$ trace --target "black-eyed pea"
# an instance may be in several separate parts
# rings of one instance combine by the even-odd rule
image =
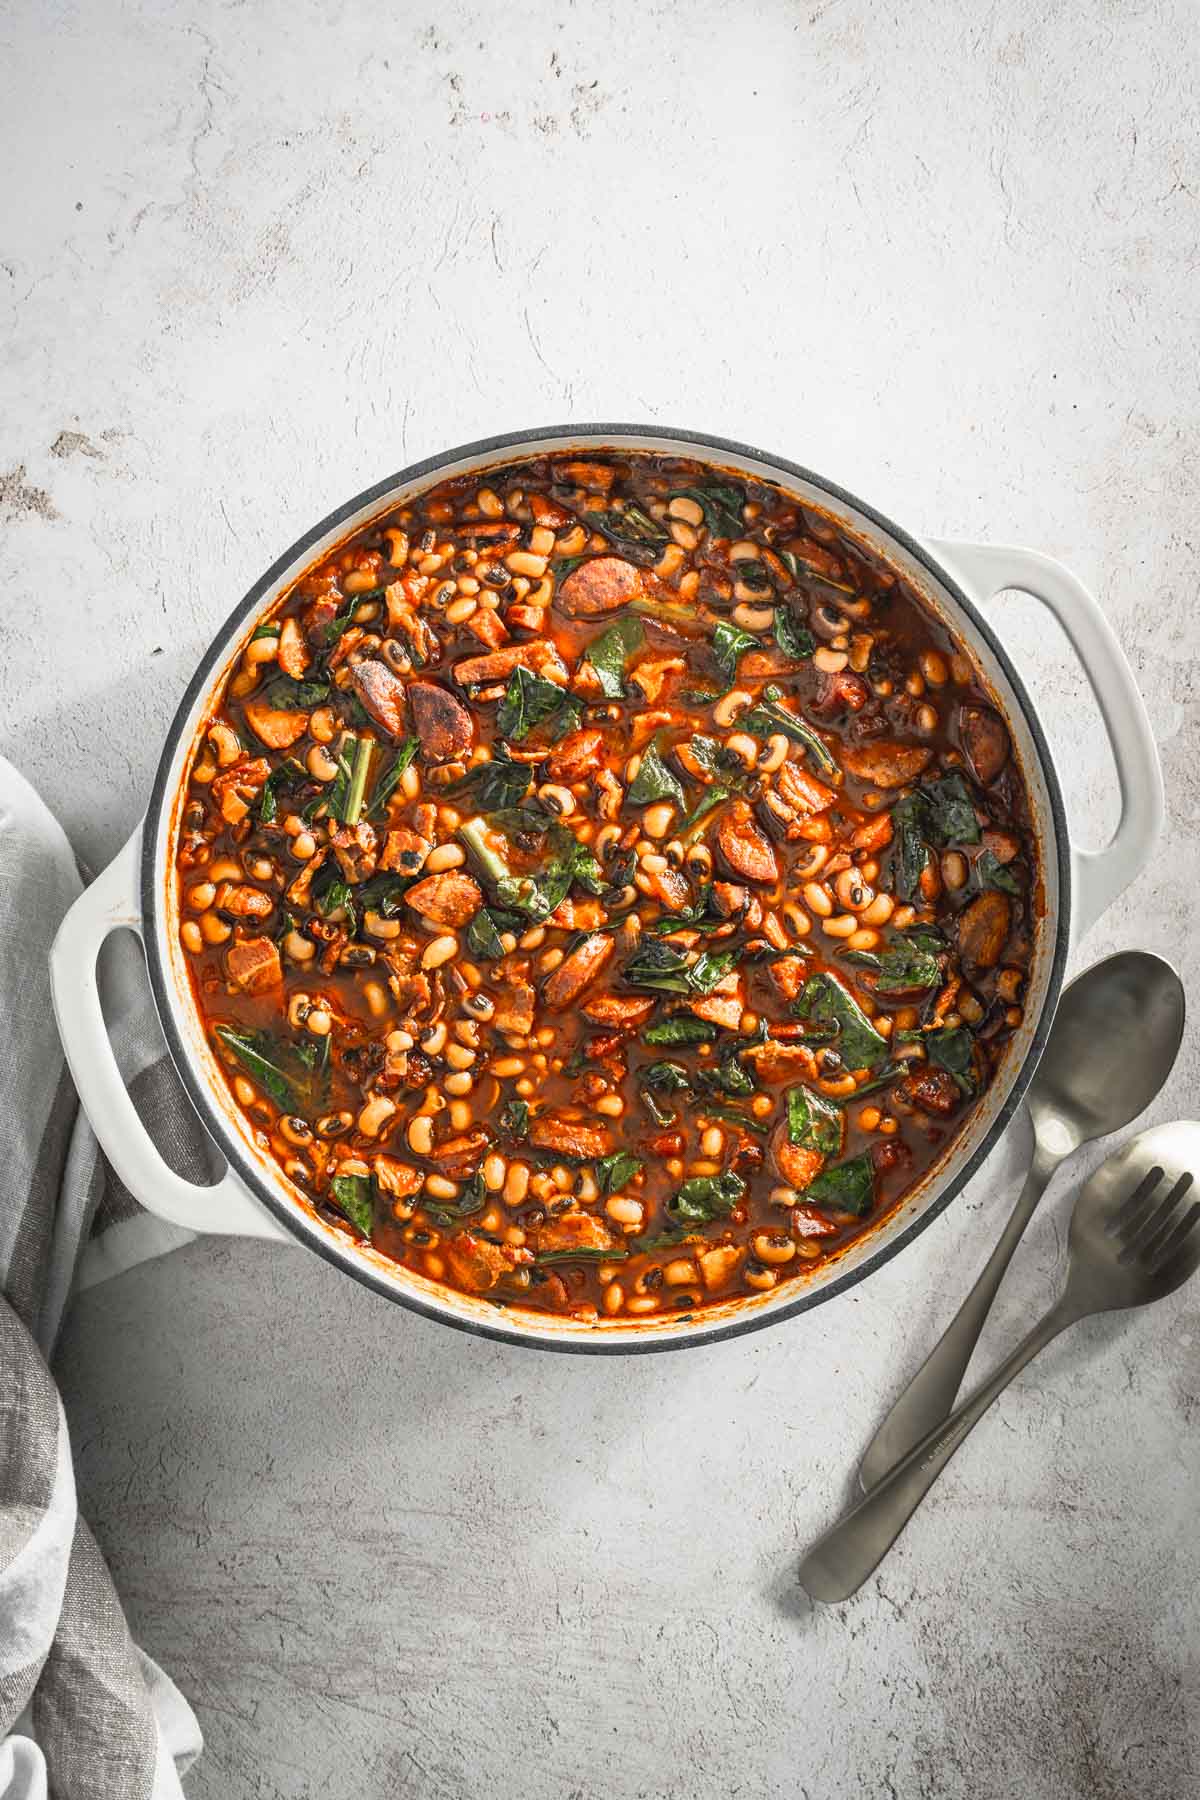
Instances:
[[[634,1314],[648,1314],[658,1310],[659,1300],[655,1294],[639,1294],[627,1298],[625,1302],[625,1311]]]
[[[625,1293],[619,1281],[612,1280],[605,1286],[601,1303],[604,1311],[612,1317],[621,1311],[625,1302]]]
[[[859,929],[858,919],[851,912],[823,919],[822,929],[825,934],[836,939],[847,939]]]
[[[279,1124],[280,1133],[288,1143],[298,1148],[307,1147],[313,1140],[313,1130],[306,1120],[296,1115],[288,1115],[281,1118]]]
[[[677,1258],[667,1263],[663,1269],[663,1281],[668,1286],[687,1286],[700,1280],[696,1263],[689,1258]]]
[[[776,1285],[778,1278],[777,1271],[754,1259],[749,1259],[745,1265],[743,1273],[743,1278],[747,1286],[760,1291],[769,1290]]]
[[[508,1165],[503,1184],[502,1193],[505,1204],[510,1207],[515,1207],[524,1201],[529,1190],[531,1173],[529,1166],[519,1161],[514,1161]]]
[[[426,1114],[417,1114],[410,1120],[406,1134],[408,1144],[413,1153],[422,1157],[428,1157],[433,1147],[433,1130],[432,1119]]]
[[[752,1240],[752,1249],[757,1260],[767,1266],[784,1264],[792,1260],[795,1254],[795,1242],[788,1233],[776,1230],[757,1232]]]
[[[452,1200],[458,1197],[459,1189],[458,1184],[448,1178],[437,1173],[428,1173],[425,1179],[425,1190],[432,1197],[439,1200]]]
[[[641,1202],[628,1195],[618,1194],[610,1196],[606,1202],[605,1211],[608,1217],[626,1231],[634,1231],[641,1228],[644,1217],[644,1208]]]
[[[198,923],[193,920],[187,920],[180,927],[180,940],[183,947],[190,955],[200,955],[204,945],[204,940]]]
[[[232,934],[232,927],[211,911],[203,914],[199,921],[199,931],[204,942],[211,946],[219,945],[227,941]]]
[[[357,1129],[363,1136],[374,1137],[379,1135],[397,1110],[395,1102],[386,1095],[374,1095],[361,1109],[357,1118]]]

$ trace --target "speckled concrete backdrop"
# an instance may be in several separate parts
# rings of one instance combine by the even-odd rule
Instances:
[[[0,705],[4,744],[61,811],[82,855],[99,865],[132,827],[184,677],[237,595],[315,515],[404,461],[488,431],[564,418],[639,418],[691,425],[775,447],[842,480],[918,530],[1033,543],[1066,558],[1099,592],[1145,685],[1169,776],[1169,836],[1154,866],[1092,935],[1084,958],[1137,942],[1178,957],[1197,992],[1197,614],[1197,15],[1189,0],[1111,0],[1110,4],[767,3],[412,5],[11,0],[0,11],[3,100]],[[414,1796],[414,1800],[860,1800],[1176,1800],[1200,1790],[1199,1302],[1194,1291],[1145,1316],[1085,1328],[1049,1352],[976,1435],[863,1598],[811,1615],[789,1585],[797,1549],[843,1499],[857,1448],[985,1252],[1020,1172],[1015,1143],[912,1251],[853,1295],[773,1334],[682,1357],[568,1362],[470,1342],[384,1307],[299,1252],[205,1243],[84,1299],[61,1357],[84,1497],[142,1638],[195,1700],[210,1746],[189,1785],[194,1797]],[[998,609],[1050,724],[1085,840],[1113,819],[1112,773],[1076,665],[1031,601]],[[1020,1256],[987,1343],[995,1354],[1051,1293],[1061,1264],[1062,1183]],[[1194,1033],[1157,1117],[1196,1107]]]

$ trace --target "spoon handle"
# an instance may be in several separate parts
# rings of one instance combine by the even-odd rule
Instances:
[[[800,1564],[799,1581],[813,1599],[827,1603],[849,1599],[874,1571],[960,1444],[1010,1381],[1054,1337],[1083,1314],[1069,1295],[1064,1295],[975,1394],[946,1420],[940,1421],[850,1512],[819,1539]]]
[[[917,1442],[950,1413],[974,1349],[1006,1269],[1048,1183],[1062,1158],[1045,1152],[1035,1141],[1034,1159],[1021,1194],[993,1252],[945,1333],[890,1410],[861,1459],[859,1474],[862,1488],[869,1493],[885,1475]]]

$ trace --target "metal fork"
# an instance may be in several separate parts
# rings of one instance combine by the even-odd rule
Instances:
[[[1200,1203],[1186,1199],[1200,1169],[1200,1124],[1180,1121],[1142,1132],[1104,1162],[1080,1192],[1071,1219],[1068,1278],[1059,1300],[973,1397],[932,1430],[873,1488],[863,1501],[819,1539],[800,1565],[800,1583],[815,1600],[831,1602],[849,1598],[873,1572],[956,1450],[996,1398],[1023,1367],[1066,1327],[1091,1314],[1149,1304],[1174,1291],[1200,1267]]]

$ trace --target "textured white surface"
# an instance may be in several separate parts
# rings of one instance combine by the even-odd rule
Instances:
[[[0,244],[0,555],[2,740],[99,865],[132,827],[185,675],[240,592],[316,515],[404,461],[491,431],[567,418],[647,419],[758,441],[838,478],[917,531],[1031,543],[1064,557],[1098,591],[1139,673],[1162,745],[1171,815],[1162,854],[1087,942],[1082,960],[1134,943],[1172,955],[1196,993],[1197,798],[1198,46],[1189,0],[968,7],[930,0],[495,6],[9,0],[0,17],[7,174]],[[1082,1328],[1035,1365],[963,1451],[876,1580],[855,1604],[810,1614],[789,1581],[798,1548],[843,1501],[857,1450],[993,1240],[1021,1160],[1012,1143],[917,1246],[850,1296],[776,1332],[681,1357],[567,1361],[475,1343],[386,1308],[298,1251],[205,1242],[83,1298],[61,1357],[83,1496],[142,1639],[196,1702],[209,1747],[189,1786],[196,1797],[414,1796],[416,1800],[971,1799],[1178,1800],[1200,1787],[1199,1297],[1188,1291],[1149,1314]],[[1049,723],[1082,837],[1096,842],[1115,810],[1102,739],[1066,645],[1024,600],[996,610]],[[1051,1294],[1061,1264],[1062,1180],[1014,1267],[986,1343],[997,1353]],[[1193,1031],[1156,1118],[1194,1110],[1199,1068]]]

